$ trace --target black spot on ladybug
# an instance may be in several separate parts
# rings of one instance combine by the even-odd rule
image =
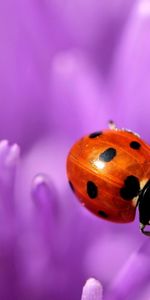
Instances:
[[[75,192],[74,186],[73,185],[71,181],[68,181],[69,184],[71,189],[72,189],[73,192]]]
[[[93,183],[95,182],[89,181],[87,183],[87,193],[90,198],[93,199],[97,197],[98,191],[97,186]]]
[[[120,193],[121,197],[125,200],[131,200],[138,195],[140,190],[140,186],[138,178],[132,175],[126,178],[124,182],[124,186],[120,189]]]
[[[100,160],[104,161],[105,162],[109,162],[116,156],[116,152],[117,153],[115,148],[109,148],[107,149],[102,153],[99,155]]]
[[[140,143],[136,141],[132,141],[130,144],[130,147],[133,149],[138,150],[141,146],[141,144]]]
[[[105,212],[100,210],[99,212],[98,210],[98,215],[104,218],[108,218],[108,216]]]
[[[102,135],[102,131],[96,131],[98,132],[91,133],[89,136],[89,138],[95,138],[101,135]]]

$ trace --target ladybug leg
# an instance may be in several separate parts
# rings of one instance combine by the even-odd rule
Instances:
[[[150,231],[144,229],[148,225],[150,225],[150,203],[149,198],[150,200],[150,180],[148,180],[142,190],[140,191],[139,196],[138,203],[139,213],[140,225],[140,229],[142,233],[148,236],[150,236]]]
[[[144,230],[146,226],[147,225],[144,225],[140,223],[140,229],[143,234],[147,236],[150,236],[150,231]],[[150,222],[150,221],[149,220],[149,222]]]
[[[110,120],[109,119],[108,124],[109,129],[114,130],[117,128],[115,123],[113,122],[115,121]]]

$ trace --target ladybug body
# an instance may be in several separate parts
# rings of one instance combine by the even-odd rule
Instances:
[[[139,205],[141,229],[145,234],[149,235],[149,232],[144,232],[144,227],[149,224],[150,216],[150,146],[140,139],[139,135],[127,130],[114,128],[106,130],[102,132],[96,132],[82,138],[72,147],[67,159],[67,172],[70,185],[72,189],[82,204],[88,209],[96,215],[110,221],[121,223],[127,223],[134,220],[137,205]]]

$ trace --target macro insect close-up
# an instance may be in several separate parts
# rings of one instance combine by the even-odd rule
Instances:
[[[0,0],[0,7],[0,300],[150,300],[150,0],[14,0]]]
[[[111,122],[108,130],[94,132],[80,139],[72,148],[68,156],[67,163],[67,171],[70,187],[84,206],[96,215],[110,221],[121,223],[127,223],[133,221],[135,216],[137,206],[139,210],[140,226],[141,231],[146,235],[150,235],[149,231],[145,230],[145,226],[150,224],[150,146],[143,141],[138,135],[131,131],[124,129],[119,129]]]

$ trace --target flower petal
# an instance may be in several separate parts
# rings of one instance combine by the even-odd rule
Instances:
[[[141,291],[145,289],[145,288],[149,282],[150,272],[150,259],[149,255],[150,251],[150,245],[149,240],[145,241],[144,241],[137,251],[134,252],[130,257],[118,275],[114,280],[111,285],[107,294],[106,299],[107,300],[114,300],[133,299],[137,299],[138,295]]]
[[[150,0],[140,0],[137,1],[131,14],[122,37],[120,46],[116,52],[113,72],[111,75],[112,86],[111,97],[114,96],[114,104],[116,107],[116,117],[117,121],[122,127],[126,127],[142,134],[142,137],[150,141],[149,135],[149,131],[150,91],[149,79],[150,75],[150,61],[149,57],[150,49],[149,30],[150,26]]]
[[[81,300],[101,300],[102,298],[102,286],[100,282],[94,278],[89,278],[91,279],[88,279],[83,288],[83,290]]]

